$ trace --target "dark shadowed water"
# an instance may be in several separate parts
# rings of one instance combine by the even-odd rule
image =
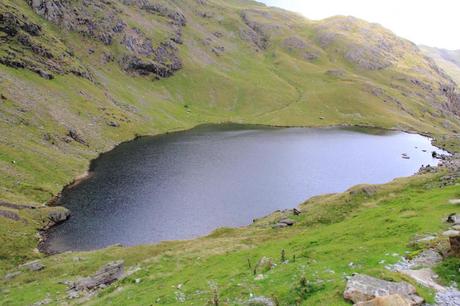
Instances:
[[[248,225],[255,218],[261,217],[279,209],[293,208],[311,196],[325,193],[340,192],[360,183],[385,183],[397,177],[412,175],[423,165],[438,163],[431,156],[432,151],[439,151],[431,145],[430,140],[419,135],[375,130],[331,128],[327,129],[246,127],[229,125],[200,127],[190,131],[153,137],[147,137],[123,144],[96,160],[92,165],[93,176],[73,189],[64,191],[61,204],[73,211],[71,220],[49,231],[48,248],[53,251],[84,250],[98,248],[114,244],[133,245],[178,239],[186,239],[207,234],[218,227]],[[402,159],[402,153],[407,153],[410,159]]]

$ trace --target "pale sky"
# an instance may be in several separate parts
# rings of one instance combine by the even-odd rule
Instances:
[[[336,15],[351,15],[372,22],[376,22],[391,30],[398,35],[408,39],[418,44],[423,44],[436,47],[450,49],[460,49],[460,0],[258,0],[271,6],[275,6],[298,12],[310,19],[317,20]]]

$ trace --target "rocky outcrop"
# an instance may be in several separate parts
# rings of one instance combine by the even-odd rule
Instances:
[[[178,55],[178,50],[175,44],[182,44],[182,29],[186,24],[186,18],[182,13],[164,5],[143,0],[123,1],[124,5],[135,5],[140,9],[166,17],[172,21],[171,27],[172,31],[171,37],[164,41],[158,43],[158,47],[154,48],[152,39],[145,35],[139,28],[129,28],[120,16],[120,12],[115,3],[100,0],[92,1],[87,0],[77,1],[55,0],[29,0],[29,4],[36,13],[46,19],[70,31],[74,31],[88,37],[96,39],[106,45],[112,45],[116,40],[127,49],[127,53],[119,57],[118,61],[124,70],[141,75],[153,74],[157,77],[169,77],[176,71],[182,68],[182,62]],[[104,58],[105,62],[113,61],[112,54],[110,58]],[[73,140],[81,142],[70,135]]]
[[[39,271],[45,268],[45,267],[40,260],[36,260],[20,265],[19,268],[21,269],[25,269],[31,271]]]
[[[120,62],[122,66],[126,71],[130,71],[142,75],[147,75],[152,74],[162,78],[172,76],[174,73],[182,68],[182,62],[177,53],[177,48],[171,41],[167,41],[160,44],[158,48],[151,50],[151,57],[142,57],[135,55],[125,55]],[[148,48],[143,48],[144,51],[148,51]]]
[[[30,20],[30,18],[22,14],[14,7],[0,3],[0,64],[15,68],[19,68],[31,70],[46,79],[53,79],[55,74],[72,73],[90,79],[90,75],[88,71],[78,63],[78,62],[61,42],[57,38],[49,36],[38,23]]]
[[[187,21],[185,16],[179,11],[171,8],[159,3],[152,3],[149,1],[140,1],[142,2],[146,2],[140,6],[144,10],[161,15],[161,16],[166,17],[170,19],[176,24],[182,26],[186,26]]]
[[[134,28],[132,29],[128,29],[124,34],[123,39],[121,43],[130,51],[137,55],[146,56],[153,55],[154,51],[151,40],[144,35],[139,29]]]
[[[312,61],[319,58],[319,55],[317,51],[313,49],[313,47],[309,44],[300,38],[296,36],[292,36],[287,38],[283,41],[283,47],[292,52],[300,52],[300,53],[303,58],[304,59],[308,61]]]
[[[295,223],[295,221],[289,218],[281,218],[277,223],[273,225],[273,228],[282,228],[290,226],[293,226]]]
[[[48,225],[45,227],[49,228],[66,221],[70,216],[71,215],[70,210],[67,209],[63,207],[53,207],[51,211],[48,214]]]
[[[86,141],[83,138],[80,134],[76,129],[71,128],[71,129],[68,130],[67,137],[83,145],[87,145]]]
[[[451,214],[447,217],[446,222],[451,223],[453,225],[460,225],[460,214],[454,213]]]
[[[96,1],[84,0],[80,3],[79,1],[55,0],[28,0],[30,6],[37,14],[54,23],[64,27],[68,30],[75,31],[89,37],[95,38],[108,46],[112,43],[114,35],[123,31],[125,27],[124,23],[118,16],[116,9],[109,2],[97,0]]]
[[[269,36],[263,28],[262,25],[252,20],[251,19],[248,11],[243,11],[240,13],[240,17],[247,27],[247,28],[241,30],[240,35],[242,39],[252,42],[258,49],[263,50],[267,49],[269,44]]]
[[[68,297],[71,298],[78,298],[81,292],[93,291],[111,284],[116,281],[122,278],[124,274],[124,263],[121,259],[120,261],[111,262],[105,265],[97,271],[94,275],[87,277],[79,279],[73,282],[64,282],[69,286]]]
[[[448,237],[450,245],[450,251],[452,255],[460,257],[460,231],[458,230],[452,229],[443,233],[444,236]]]
[[[348,279],[345,291],[344,292],[344,298],[355,303],[366,302],[380,296],[387,296],[397,294],[401,296],[410,305],[420,305],[423,303],[423,299],[417,295],[415,287],[405,282],[391,282],[360,274],[355,274]]]
[[[457,115],[460,115],[460,93],[455,83],[451,82],[453,83],[447,84],[442,84],[440,89],[442,94],[446,97],[448,102],[447,105],[448,110],[452,112]]]
[[[251,306],[276,306],[277,304],[273,299],[265,297],[253,297],[247,301],[244,305]]]
[[[15,221],[19,221],[21,219],[17,213],[12,211],[6,210],[0,210],[0,217],[6,218]]]

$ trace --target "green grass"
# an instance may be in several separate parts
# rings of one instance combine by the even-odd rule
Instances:
[[[456,134],[460,127],[459,119],[441,109],[446,100],[436,92],[444,79],[433,71],[421,55],[389,34],[385,29],[355,20],[349,33],[343,29],[344,17],[338,17],[322,21],[310,21],[281,10],[267,8],[255,2],[210,0],[204,9],[194,1],[184,1],[181,8],[188,19],[179,52],[185,67],[171,78],[159,80],[130,75],[121,70],[117,62],[104,63],[101,59],[104,52],[109,52],[119,59],[126,51],[116,36],[114,45],[106,46],[90,38],[69,32],[40,18],[29,9],[26,3],[7,0],[0,8],[1,13],[9,4],[30,20],[42,26],[42,35],[34,38],[58,57],[65,53],[64,68],[87,68],[94,76],[94,82],[68,74],[58,75],[50,82],[27,70],[0,67],[0,93],[7,98],[0,101],[0,200],[21,204],[43,204],[59,193],[62,187],[87,170],[90,160],[120,143],[141,135],[151,135],[190,128],[199,124],[227,122],[292,126],[367,125],[421,132],[436,136],[436,143],[453,152],[460,152],[460,141]],[[390,263],[399,259],[384,254],[412,252],[407,244],[414,234],[437,232],[443,229],[442,217],[453,210],[446,203],[450,197],[460,196],[458,186],[439,189],[436,175],[403,180],[381,187],[379,193],[371,198],[346,194],[325,196],[313,199],[302,206],[308,211],[298,218],[296,227],[281,231],[272,230],[267,223],[275,217],[271,216],[247,228],[218,230],[208,237],[188,242],[174,242],[130,248],[113,248],[88,253],[64,254],[44,258],[47,269],[36,273],[24,273],[10,283],[0,283],[0,304],[30,304],[49,296],[61,300],[65,298],[65,286],[57,282],[92,273],[108,260],[123,258],[128,266],[140,265],[143,270],[101,292],[95,304],[177,304],[176,298],[185,294],[187,304],[204,304],[212,297],[215,286],[222,303],[236,304],[252,295],[276,296],[282,305],[295,303],[297,299],[305,299],[304,304],[345,304],[341,297],[345,275],[355,271],[396,279],[401,277],[387,272],[379,262],[383,260]],[[0,218],[0,275],[27,260],[44,256],[34,250],[38,242],[36,232],[43,224],[48,209],[19,211],[21,222]],[[382,37],[394,42],[397,58],[393,66],[381,71],[366,71],[344,58],[350,48],[376,46]],[[141,29],[156,44],[170,34],[166,19],[117,4],[127,24]],[[239,15],[242,9],[257,10],[263,14],[247,13],[257,22],[269,28],[270,44],[268,50],[256,51],[252,43],[241,39],[240,32],[246,28]],[[304,40],[321,56],[315,61],[305,61],[300,50],[287,50],[282,42],[293,35]],[[278,265],[260,281],[255,281],[247,259],[254,265],[263,256],[272,257]],[[213,38],[211,45],[225,46],[225,54],[217,57],[204,42],[217,31],[223,34],[222,39]],[[77,129],[89,146],[63,141],[69,128]],[[440,275],[449,282],[455,262],[449,262],[439,268]],[[327,47],[321,45],[321,32],[341,34]],[[416,78],[432,86],[433,91],[427,91],[409,81]],[[205,9],[216,17],[203,19],[195,13]],[[290,260],[288,264],[278,264],[283,249]],[[326,72],[341,69],[345,74],[339,78]],[[119,121],[120,128],[108,127],[107,121]],[[0,56],[4,55],[9,44],[0,46]],[[22,50],[25,57],[32,59],[31,50]],[[376,35],[369,37],[361,36],[367,30]],[[429,299],[429,292],[420,288],[421,294]],[[15,40],[10,47],[23,48]],[[84,257],[81,262],[73,261],[74,256]],[[45,134],[51,135],[52,142],[45,140]],[[134,278],[141,278],[141,284],[135,284]],[[384,93],[380,96],[375,94],[375,88]]]
[[[442,281],[445,285],[449,286],[453,284],[456,284],[456,286],[460,286],[460,258],[454,257],[449,257],[441,263],[435,268],[435,272],[439,275]]]
[[[293,305],[299,299],[302,305],[347,305],[342,296],[346,275],[356,272],[392,280],[410,280],[384,269],[385,265],[397,262],[400,257],[415,251],[408,243],[419,234],[441,233],[447,226],[443,221],[444,217],[456,210],[447,201],[460,196],[459,186],[439,187],[439,175],[425,175],[404,179],[400,179],[388,184],[379,186],[375,195],[368,197],[363,193],[345,193],[316,197],[301,205],[304,214],[295,217],[296,225],[292,228],[277,230],[269,226],[280,216],[276,214],[267,217],[246,228],[217,230],[209,236],[191,241],[173,242],[128,248],[114,247],[108,249],[90,252],[61,254],[42,259],[47,268],[39,272],[22,274],[9,283],[2,283],[4,305],[16,305],[29,304],[46,297],[47,292],[54,299],[64,299],[66,287],[58,282],[90,274],[109,260],[125,259],[127,267],[140,266],[140,271],[100,292],[90,303],[99,305],[114,304],[178,304],[177,296],[184,296],[186,305],[202,305],[212,298],[214,286],[223,305],[236,305],[248,299],[250,295],[274,297],[283,305]],[[459,281],[454,269],[458,267],[458,260],[452,259],[443,263],[437,270],[447,281]],[[263,273],[264,280],[255,280],[254,266],[263,256],[272,258],[276,266],[267,272],[258,270],[256,274]],[[418,293],[431,302],[433,293],[418,286]],[[281,250],[285,250],[286,263],[281,262]],[[301,285],[303,276],[308,281],[306,286]],[[134,281],[140,277],[140,284]],[[82,261],[74,261],[79,256]]]

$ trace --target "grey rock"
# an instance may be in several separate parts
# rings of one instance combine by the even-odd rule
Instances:
[[[340,69],[331,69],[326,71],[326,75],[332,76],[335,77],[341,77],[345,76],[346,72],[344,70]]]
[[[450,230],[443,232],[443,236],[445,236],[450,238],[451,237],[455,237],[460,236],[460,231],[454,230]]]
[[[48,213],[48,218],[50,222],[49,226],[53,226],[63,222],[67,220],[70,216],[70,210],[67,209],[63,207],[60,207],[53,210]]]
[[[460,291],[455,288],[447,288],[447,290],[437,292],[435,299],[436,303],[436,305],[441,306],[456,306],[460,305]]]
[[[291,219],[288,218],[284,218],[282,219],[277,223],[286,224],[287,226],[291,226],[295,224],[295,221]]]
[[[114,121],[111,121],[106,124],[111,127],[116,127],[114,128],[119,127],[120,127],[120,124],[119,123]]]
[[[80,297],[80,292],[74,289],[72,289],[67,292],[67,298],[70,299],[76,299]]]
[[[26,269],[30,271],[39,271],[45,268],[45,267],[40,260],[36,260],[20,265],[19,268]]]
[[[415,240],[415,243],[422,243],[432,241],[436,239],[437,237],[433,235],[430,235],[426,236],[419,238]]]
[[[19,215],[16,213],[12,211],[6,210],[0,210],[0,217],[2,217],[15,221],[19,221],[20,219]]]
[[[254,297],[250,299],[245,304],[245,305],[252,306],[276,306],[276,303],[271,298],[263,297]]]
[[[86,145],[86,142],[80,135],[77,131],[77,130],[72,128],[68,130],[67,136],[74,140],[75,141],[82,144]]]
[[[409,262],[412,269],[413,268],[428,267],[432,267],[441,262],[443,258],[442,257],[438,252],[432,249],[429,249],[424,251],[418,255]]]
[[[167,17],[174,21],[177,25],[184,26],[186,26],[187,21],[185,16],[180,12],[164,5],[159,3],[147,3],[141,6],[142,9],[152,13],[155,13],[162,16]]]
[[[452,213],[454,214],[451,214],[447,217],[446,222],[451,223],[455,225],[460,224],[460,214]]]
[[[272,226],[274,228],[283,228],[288,227],[288,225],[284,223],[277,223]]]
[[[52,301],[52,299],[48,298],[46,298],[42,300],[34,303],[33,305],[32,303],[32,306],[36,306],[47,305],[51,303]]]
[[[262,50],[268,49],[270,37],[269,36],[264,29],[262,25],[252,20],[249,15],[246,11],[242,11],[240,15],[242,20],[246,25],[248,29],[241,29],[240,34],[241,38],[245,40],[250,41],[257,47]]]
[[[355,274],[348,279],[345,291],[344,292],[344,298],[355,303],[364,302],[371,300],[379,296],[386,296],[396,294],[400,295],[412,305],[421,305],[424,299],[416,295],[416,288],[405,282],[391,282],[360,274]]]
[[[11,280],[15,278],[21,274],[23,272],[19,271],[16,271],[8,273],[4,276],[4,280],[7,281]]]
[[[124,263],[121,259],[120,261],[110,262],[104,266],[93,275],[89,277],[79,279],[70,285],[70,290],[75,290],[79,291],[86,290],[91,290],[103,286],[108,285],[114,282],[122,277],[124,273]]]
[[[360,186],[353,188],[350,192],[350,194],[354,195],[363,194],[368,197],[375,195],[378,189],[376,186],[370,185],[363,185],[365,186]]]
[[[134,53],[138,55],[142,55],[147,56],[152,55],[154,51],[151,40],[144,35],[139,29],[133,29],[127,30],[121,43],[129,50]]]
[[[217,47],[212,47],[211,51],[216,55],[218,56],[222,55],[225,51],[225,48],[222,46],[215,46]]]
[[[268,271],[272,269],[275,265],[272,258],[266,257],[265,256],[261,258],[257,264],[257,269],[262,272]]]
[[[49,80],[54,79],[54,76],[50,73],[46,71],[42,70],[39,70],[38,73],[42,78]]]

